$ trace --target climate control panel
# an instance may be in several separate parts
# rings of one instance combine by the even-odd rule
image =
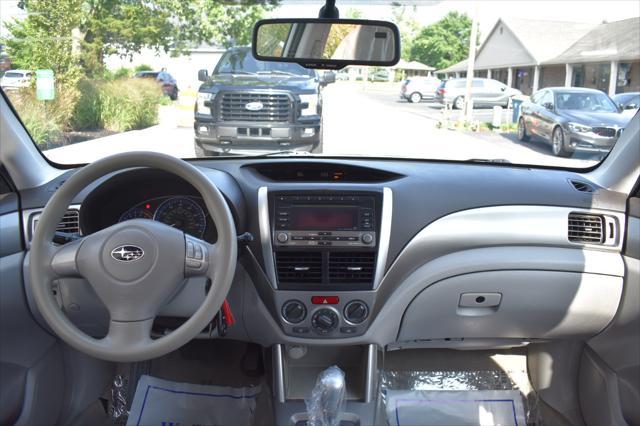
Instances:
[[[364,333],[371,321],[371,307],[375,297],[374,292],[367,291],[349,292],[335,292],[324,294],[316,294],[304,291],[277,291],[276,302],[279,309],[280,322],[286,334],[297,337],[312,338],[342,338],[360,335]]]

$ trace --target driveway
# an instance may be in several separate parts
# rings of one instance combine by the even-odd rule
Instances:
[[[380,157],[422,158],[456,160],[483,159],[504,159],[513,163],[550,165],[574,167],[588,167],[596,161],[590,158],[562,159],[553,156],[547,146],[539,143],[523,144],[511,137],[489,132],[479,133],[463,132],[436,128],[436,124],[442,115],[438,105],[427,102],[412,104],[399,99],[398,85],[387,84],[338,82],[325,88],[323,92],[323,124],[324,140],[321,149],[323,155],[346,155]],[[175,113],[166,110],[161,113],[162,124],[145,129],[122,133],[77,144],[46,151],[49,158],[56,162],[73,163],[92,161],[114,153],[136,150],[162,152],[182,158],[193,158],[195,154],[193,145],[192,108],[182,100],[174,105]],[[491,116],[491,110],[474,111],[475,117]],[[183,118],[176,120],[176,114]]]

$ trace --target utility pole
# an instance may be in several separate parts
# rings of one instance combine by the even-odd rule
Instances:
[[[465,96],[465,120],[468,124],[472,121],[473,115],[473,104],[471,96],[472,87],[472,83],[474,75],[475,61],[476,51],[477,29],[478,25],[477,21],[478,11],[478,5],[476,1],[474,8],[474,11],[472,19],[472,25],[469,46],[469,51],[467,68],[467,72]]]

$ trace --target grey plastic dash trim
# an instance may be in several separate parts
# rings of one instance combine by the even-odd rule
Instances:
[[[393,194],[391,189],[386,186],[383,190],[383,198],[381,218],[381,223],[379,235],[379,244],[374,282],[373,288],[377,289],[384,275],[387,260],[391,230],[393,203]]]
[[[265,266],[265,271],[273,288],[277,289],[277,281],[275,271],[273,251],[271,242],[270,221],[269,214],[268,191],[268,187],[260,187],[258,191],[258,205],[259,225],[263,259]]]
[[[375,399],[375,394],[377,387],[376,385],[377,383],[376,379],[378,371],[377,364],[377,345],[373,344],[369,344],[367,347],[367,358],[365,391],[365,395],[364,402],[367,403],[373,402]]]
[[[23,223],[23,227],[24,243],[26,248],[29,249],[31,240],[30,242],[29,236],[33,234],[33,230],[29,228],[30,224],[32,223],[31,219],[38,217],[44,209],[44,207],[40,208],[28,209],[22,211]],[[80,215],[81,204],[73,204],[68,206],[68,210],[77,210]]]

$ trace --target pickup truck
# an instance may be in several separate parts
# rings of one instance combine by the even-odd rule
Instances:
[[[197,157],[234,154],[261,154],[282,151],[313,151],[321,145],[322,107],[321,89],[328,84],[335,81],[335,76],[330,73],[320,76],[315,70],[307,69],[295,63],[264,62],[254,59],[250,47],[234,47],[225,52],[210,76],[207,70],[199,70],[198,79],[203,82],[200,87],[195,107],[195,152]]]

